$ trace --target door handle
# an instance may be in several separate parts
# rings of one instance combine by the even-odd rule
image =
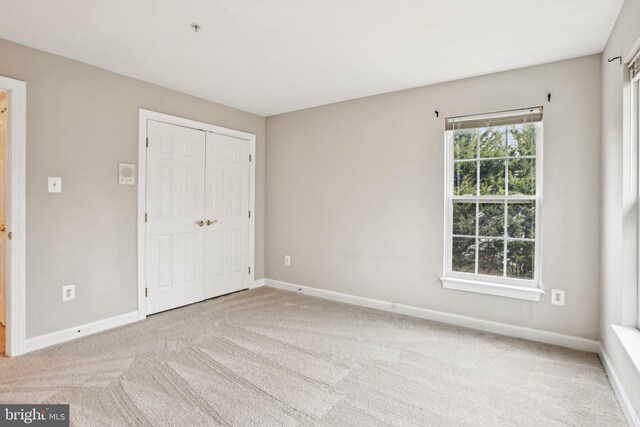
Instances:
[[[4,232],[2,233],[6,232],[7,228],[6,224],[1,224],[0,228],[0,232]]]
[[[198,220],[200,221],[196,221],[196,224],[200,227],[204,226],[205,224],[206,223],[202,220]]]
[[[213,224],[216,224],[217,222],[217,220],[207,220],[206,223],[207,226],[209,226]]]

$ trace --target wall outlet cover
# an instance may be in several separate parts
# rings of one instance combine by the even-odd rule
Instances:
[[[291,257],[287,255],[285,255],[284,258],[284,262],[285,266],[290,266],[291,264]]]
[[[565,292],[564,290],[552,289],[551,294],[551,301],[553,305],[557,305],[564,306],[565,304]]]
[[[75,285],[66,285],[68,286],[63,286],[63,290],[62,301],[70,301],[75,299]]]

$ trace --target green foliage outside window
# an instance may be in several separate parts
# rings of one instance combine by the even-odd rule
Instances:
[[[505,181],[505,160],[480,160],[480,195],[486,196],[495,195],[504,195],[506,190]]]
[[[508,203],[508,214],[507,218],[508,224],[508,236],[512,238],[529,239],[535,239],[535,201],[528,201],[526,202],[520,202],[516,203],[512,202]]]
[[[504,233],[504,203],[479,203],[479,236],[488,237],[503,237]]]
[[[453,254],[452,261],[452,267],[454,271],[469,273],[475,273],[475,262],[476,238],[469,238],[453,237],[452,250]]]
[[[478,269],[478,273],[488,275],[501,276],[503,275],[504,249],[504,241],[502,240],[479,239]]]
[[[460,162],[455,164],[454,181],[454,195],[477,195],[477,162],[474,161],[470,162],[466,162]]]
[[[456,160],[473,159],[477,158],[478,130],[461,130],[454,133],[454,157]]]
[[[480,129],[480,158],[488,158],[505,157],[506,141],[506,129],[503,127],[497,127],[493,128]]]

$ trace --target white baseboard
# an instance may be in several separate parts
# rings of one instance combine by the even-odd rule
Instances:
[[[631,401],[626,393],[624,388],[603,346],[600,343],[598,353],[602,363],[611,383],[615,393],[622,408],[624,414],[630,426],[635,427],[640,427],[640,420]]]
[[[266,279],[262,278],[263,279],[258,279],[254,281],[254,284],[249,287],[249,289],[253,289],[265,286],[265,283]]]
[[[72,340],[89,335],[132,323],[140,320],[144,320],[146,316],[141,314],[137,311],[127,313],[109,318],[62,330],[27,339],[25,343],[25,353],[27,353]],[[249,289],[257,288],[265,285],[265,278],[256,280],[253,284],[249,286]]]
[[[594,353],[598,353],[599,345],[598,341],[578,337],[491,321],[433,310],[378,300],[309,287],[270,279],[265,279],[266,286],[292,291],[300,292],[304,294],[351,304],[425,319],[517,338],[525,339]]]
[[[25,343],[25,353],[30,352],[72,340],[135,322],[139,320],[138,310],[128,313],[70,328],[27,339]]]

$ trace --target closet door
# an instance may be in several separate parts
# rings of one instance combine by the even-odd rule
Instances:
[[[206,222],[205,255],[206,298],[246,289],[249,285],[249,259],[248,255],[249,241],[249,162],[250,144],[246,140],[208,132],[206,145],[206,177],[205,218]]]
[[[204,223],[205,145],[206,137],[204,131],[148,120],[146,211],[147,215],[146,230],[146,261],[147,315],[199,301],[204,300]]]

